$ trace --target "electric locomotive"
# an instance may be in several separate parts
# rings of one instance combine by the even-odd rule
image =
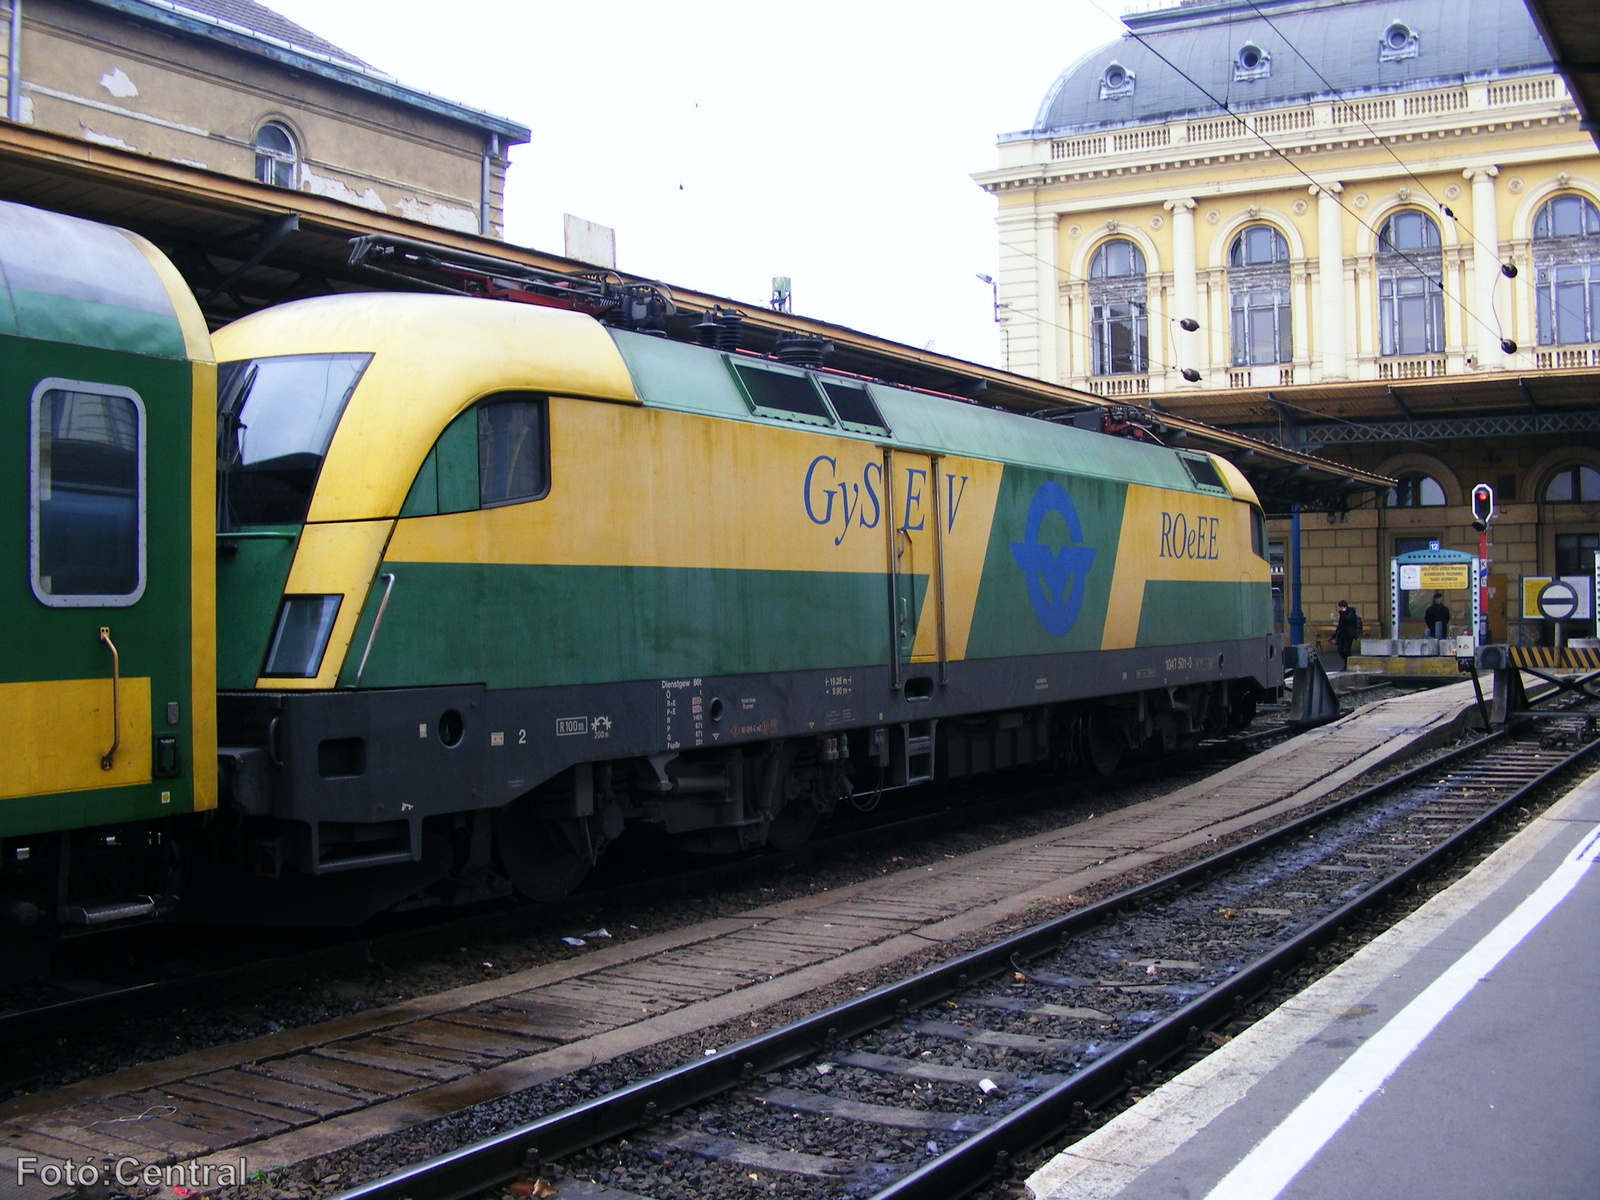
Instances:
[[[1084,763],[1109,771],[1124,753],[1175,749],[1249,720],[1278,663],[1261,508],[1246,479],[1222,458],[1088,432],[827,370],[605,326],[585,313],[443,295],[367,294],[304,300],[256,313],[218,331],[218,682],[223,788],[231,806],[230,851],[282,916],[289,897],[306,897],[303,916],[351,920],[392,904],[466,900],[514,888],[534,898],[569,891],[608,843],[634,828],[709,852],[799,842],[830,809],[891,788],[1031,763]]]
[[[8,727],[0,774],[0,932],[58,924],[90,926],[160,915],[176,905],[182,862],[178,824],[196,825],[216,804],[214,572],[215,370],[208,332],[191,292],[168,260],[154,246],[128,231],[0,201],[0,412],[11,449],[0,459],[0,492],[11,498],[0,521],[0,550],[13,565],[4,586],[5,652],[0,657],[0,702]]]

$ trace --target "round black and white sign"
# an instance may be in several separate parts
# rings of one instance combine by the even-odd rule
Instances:
[[[1579,598],[1575,589],[1568,583],[1557,580],[1545,586],[1539,594],[1537,602],[1538,609],[1545,618],[1557,621],[1564,621],[1574,616],[1579,606]]]

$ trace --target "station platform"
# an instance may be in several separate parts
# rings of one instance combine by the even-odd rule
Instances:
[[[1275,1200],[1481,1200],[1591,1200],[1600,1193],[1600,885],[1600,775],[1582,783],[1464,878],[1295,998],[1037,1171],[1026,1183],[1037,1200]]]

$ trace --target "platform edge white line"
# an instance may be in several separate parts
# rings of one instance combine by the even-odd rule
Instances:
[[[1600,789],[1600,774],[1582,782],[1458,882],[1361,949],[1351,959],[1109,1123],[1066,1149],[1027,1178],[1027,1188],[1036,1200],[1111,1200],[1146,1170],[1166,1158],[1240,1100],[1253,1085],[1335,1021],[1501,886],[1557,837],[1568,831],[1569,814]]]

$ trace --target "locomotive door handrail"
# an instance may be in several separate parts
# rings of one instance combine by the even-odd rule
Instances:
[[[110,627],[99,627],[98,640],[108,647],[112,656],[112,709],[113,739],[110,747],[100,759],[101,770],[110,771],[114,764],[114,757],[120,745],[120,715],[119,711],[120,657],[117,649],[111,637]]]
[[[899,515],[894,486],[895,450],[887,445],[883,449],[884,502],[887,526],[891,653],[890,674],[891,691],[902,688],[904,662],[925,661],[915,659],[918,634],[931,602],[933,609],[933,629],[940,686],[948,685],[948,658],[946,630],[943,531],[940,521],[939,455],[904,452],[909,461],[908,489],[914,488],[909,475],[920,474],[924,462],[933,487],[926,493],[932,512],[920,518],[918,526],[909,526],[911,503],[923,503],[913,489],[908,491],[904,516]],[[932,523],[929,577],[921,604],[917,603],[915,578],[917,549],[911,530],[924,529],[931,514]],[[909,593],[903,590],[901,577],[904,558],[909,550],[913,559]]]
[[[883,479],[885,494],[885,520],[888,563],[887,561],[889,587],[890,683],[891,692],[901,688],[900,654],[901,628],[898,557],[899,539],[894,517],[893,482],[893,449],[887,445],[883,449]]]
[[[380,576],[385,582],[385,588],[359,664],[351,687],[358,687],[380,625],[396,579],[395,574],[386,572]]]
[[[946,634],[944,557],[939,478],[941,455],[930,455],[931,496],[934,539],[934,562],[936,605],[936,632],[938,675],[938,682],[941,687],[948,685],[948,667]]]

